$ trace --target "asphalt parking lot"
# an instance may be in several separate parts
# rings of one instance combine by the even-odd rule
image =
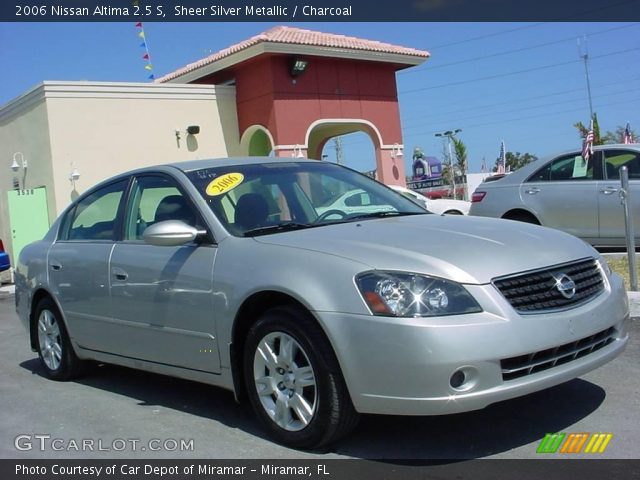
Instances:
[[[625,353],[613,362],[581,378],[530,396],[493,405],[482,411],[439,417],[364,416],[355,433],[327,451],[307,453],[284,448],[267,440],[248,411],[236,404],[231,393],[214,387],[113,366],[98,366],[85,378],[69,383],[52,382],[43,377],[37,358],[29,348],[26,333],[15,315],[12,295],[0,292],[0,458],[203,458],[258,459],[321,458],[412,459],[537,458],[536,448],[546,433],[612,432],[614,436],[601,458],[639,458],[640,449],[640,319],[634,318],[630,325],[631,338]],[[143,447],[153,440],[191,440],[192,449],[184,451],[166,449],[158,451]],[[32,435],[43,435],[60,440],[57,444],[63,451],[52,451],[50,440],[43,440],[48,448],[42,451]],[[30,435],[33,448],[20,450],[15,447],[16,436]],[[76,451],[72,445],[85,439],[95,440],[94,451]],[[126,440],[126,448],[117,451],[123,443],[115,443],[116,439]],[[109,450],[97,450],[98,441]]]

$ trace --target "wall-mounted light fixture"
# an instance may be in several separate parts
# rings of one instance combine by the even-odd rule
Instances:
[[[402,158],[403,156],[403,152],[402,148],[399,144],[395,143],[393,146],[391,154],[391,158],[395,160],[397,158]]]
[[[12,171],[17,172],[19,169],[21,165],[23,167],[22,168],[26,169],[28,165],[26,160],[21,152],[15,152],[13,156],[13,160],[11,166]],[[20,163],[19,164],[18,159],[20,159]]]
[[[174,132],[176,137],[176,141],[179,142],[181,139],[181,134],[183,133],[187,135],[196,135],[200,133],[200,126],[198,125],[191,125],[186,128],[186,130],[182,131],[179,129],[175,129]]]
[[[15,152],[13,156],[11,165],[10,166],[11,170],[16,174],[19,170],[21,166],[23,170],[22,188],[25,188],[28,165],[27,161],[24,156],[21,152]],[[17,183],[17,188],[20,189],[19,179]],[[14,186],[15,188],[16,182],[14,178]]]
[[[80,176],[80,172],[79,171],[73,162],[71,164],[71,170],[69,175],[69,179],[75,189],[75,182],[79,180]]]
[[[302,152],[302,148],[297,144],[296,144],[292,153],[291,156],[295,158],[304,158],[304,153]]]
[[[290,67],[289,71],[290,75],[294,78],[304,73],[308,67],[309,61],[299,58],[293,58],[290,62]]]

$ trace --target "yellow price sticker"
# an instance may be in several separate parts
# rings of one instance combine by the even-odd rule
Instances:
[[[206,194],[210,196],[216,196],[221,195],[231,190],[241,184],[244,179],[244,175],[240,173],[228,173],[210,182],[206,188]]]

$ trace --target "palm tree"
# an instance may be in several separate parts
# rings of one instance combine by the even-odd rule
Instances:
[[[467,172],[468,167],[467,158],[467,151],[466,146],[462,140],[454,137],[453,140],[454,148],[456,159],[456,169],[460,171],[461,175],[465,176]],[[468,200],[468,194],[466,178],[464,184],[464,200]]]

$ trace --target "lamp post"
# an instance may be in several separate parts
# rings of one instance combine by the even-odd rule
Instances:
[[[457,129],[453,130],[449,130],[442,132],[436,133],[435,136],[445,139],[445,136],[448,140],[448,163],[450,168],[452,181],[453,191],[453,199],[457,199],[456,190],[455,173],[455,169],[453,164],[452,147],[452,141],[453,137],[462,131],[462,129]]]

